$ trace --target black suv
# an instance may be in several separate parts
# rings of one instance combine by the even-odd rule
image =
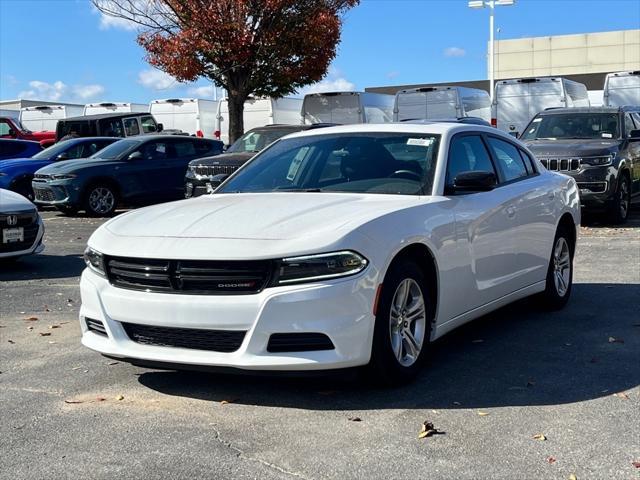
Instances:
[[[155,119],[151,114],[142,112],[132,112],[128,113],[113,113],[90,115],[63,119],[58,121],[56,127],[56,142],[68,135],[75,137],[103,136],[114,137],[126,137],[135,136],[143,134],[152,134],[161,132],[163,128],[162,124],[158,124]]]
[[[575,179],[580,190],[581,205],[586,210],[607,212],[610,222],[622,224],[626,221],[632,199],[640,194],[640,105],[619,107],[593,107],[555,108],[546,110],[536,115],[531,121],[520,138],[540,160],[547,169],[567,174]]]
[[[300,131],[334,125],[320,123],[311,125],[269,125],[249,130],[221,155],[197,159],[190,163],[185,176],[185,197],[188,198],[210,193],[226,178],[268,145],[286,135]]]

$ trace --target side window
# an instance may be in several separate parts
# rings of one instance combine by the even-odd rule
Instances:
[[[210,153],[220,152],[223,149],[217,148],[217,144],[213,142],[205,141],[193,141],[193,145],[195,150],[195,155],[206,155]]]
[[[624,137],[629,139],[631,130],[634,130],[635,128],[633,121],[629,113],[628,113],[624,115],[625,125],[625,132]]]
[[[196,153],[194,145],[192,141],[188,139],[184,140],[181,140],[173,142],[173,146],[176,158],[182,158],[192,156],[194,156]]]
[[[140,130],[138,124],[137,118],[133,117],[135,118],[125,118],[123,122],[126,135],[127,136],[133,136],[138,135],[140,134]]]
[[[452,185],[456,176],[462,172],[471,171],[484,171],[496,173],[483,141],[481,137],[477,135],[465,135],[467,136],[457,137],[451,141],[448,160],[446,180],[446,185]]]
[[[518,149],[518,151],[526,167],[528,173],[531,174],[537,173],[535,168],[533,159],[525,152],[522,150]]]
[[[137,150],[140,151],[144,160],[163,160],[168,158],[168,147],[167,142],[163,141],[154,141],[146,143]]]
[[[497,161],[498,167],[501,171],[504,181],[507,182],[523,177],[527,177],[528,173],[522,158],[518,152],[518,149],[512,144],[494,137],[489,137],[488,141],[493,151],[495,157]]]
[[[85,150],[85,148],[89,145],[83,144],[79,144],[72,147],[66,151],[67,157],[69,159],[83,158],[85,155],[83,154]]]
[[[631,115],[635,123],[635,127],[636,129],[640,129],[640,113],[636,112],[632,112]]]
[[[104,121],[101,125],[101,129],[104,136],[113,137],[125,137],[124,132],[121,121],[118,117],[117,119],[113,119]]]
[[[145,133],[153,133],[157,131],[157,126],[155,121],[153,117],[149,116],[142,116],[141,119],[142,131]]]
[[[0,121],[0,135],[4,136],[9,135],[9,131],[11,128],[7,122],[5,121]]]

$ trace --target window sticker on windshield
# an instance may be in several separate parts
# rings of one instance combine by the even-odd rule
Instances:
[[[156,149],[157,152],[162,153],[166,153],[166,146],[163,144],[157,144]]]
[[[610,133],[602,133],[602,137],[605,138],[613,138],[613,135]]]
[[[431,138],[427,139],[419,138],[409,138],[407,141],[407,145],[411,145],[418,146],[428,147],[433,143],[433,139]]]
[[[542,120],[542,118],[536,118],[531,122],[536,123],[541,122]]]
[[[293,160],[288,171],[286,179],[293,182],[306,155],[309,150],[309,147],[302,147],[296,155]]]

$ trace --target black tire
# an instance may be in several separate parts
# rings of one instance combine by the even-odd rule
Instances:
[[[559,227],[554,240],[546,278],[546,286],[544,291],[540,295],[541,302],[544,309],[554,311],[562,309],[568,302],[572,292],[573,272],[573,262],[575,250],[575,246],[573,243],[572,236],[566,227]],[[568,275],[564,274],[563,266],[565,265],[562,255],[557,256],[558,248],[562,249],[561,242],[565,243],[568,250]],[[562,289],[560,278],[564,279],[565,286]]]
[[[420,268],[413,262],[405,258],[392,264],[385,278],[378,303],[373,336],[371,359],[367,369],[368,376],[376,383],[387,385],[399,385],[407,383],[415,378],[425,361],[429,348],[434,308],[427,290],[427,285],[424,274]],[[403,365],[397,357],[392,344],[393,328],[400,328],[400,323],[404,315],[398,318],[398,322],[395,327],[391,327],[392,303],[397,292],[404,280],[412,280],[419,288],[425,305],[423,333],[419,353],[411,365]],[[400,357],[404,351],[406,338],[404,336],[400,342]],[[416,329],[418,325],[417,321],[408,324],[410,329],[412,324]],[[416,332],[414,331],[413,336],[417,337]],[[406,326],[408,322],[402,322]]]
[[[614,224],[623,224],[627,221],[631,200],[630,180],[626,173],[623,173],[620,177],[613,200],[609,209],[609,219]]]
[[[76,216],[79,210],[77,207],[71,206],[59,205],[55,207],[57,208],[56,209],[65,215],[70,216]]]
[[[113,215],[118,205],[118,196],[114,187],[109,184],[97,183],[89,186],[85,191],[83,201],[83,207],[87,215],[94,217],[107,217]]]

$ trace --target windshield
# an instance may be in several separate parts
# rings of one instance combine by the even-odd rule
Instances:
[[[279,141],[257,156],[233,176],[216,193],[274,192],[285,191],[339,192],[416,195],[421,194],[430,194],[438,151],[440,136],[432,134],[386,133],[349,133],[345,134],[330,134],[284,139]]]
[[[50,159],[56,157],[67,150],[70,146],[76,144],[71,140],[59,142],[43,150],[30,158],[34,159]]]
[[[230,153],[240,153],[247,152],[254,153],[260,151],[276,140],[292,132],[292,130],[288,129],[276,130],[278,129],[271,129],[267,130],[256,130],[247,132],[234,143],[227,151]]]
[[[88,158],[111,159],[116,159],[125,152],[141,143],[139,140],[119,140],[94,154]]]
[[[620,137],[618,117],[617,113],[568,113],[564,114],[556,114],[542,115],[535,118],[520,139],[524,140],[549,139],[611,139]]]
[[[334,95],[329,94],[327,95],[312,95],[308,96],[304,99],[303,108],[304,121],[308,124],[321,123],[328,123],[351,124],[362,122],[362,114],[360,110],[360,98],[357,94]]]

